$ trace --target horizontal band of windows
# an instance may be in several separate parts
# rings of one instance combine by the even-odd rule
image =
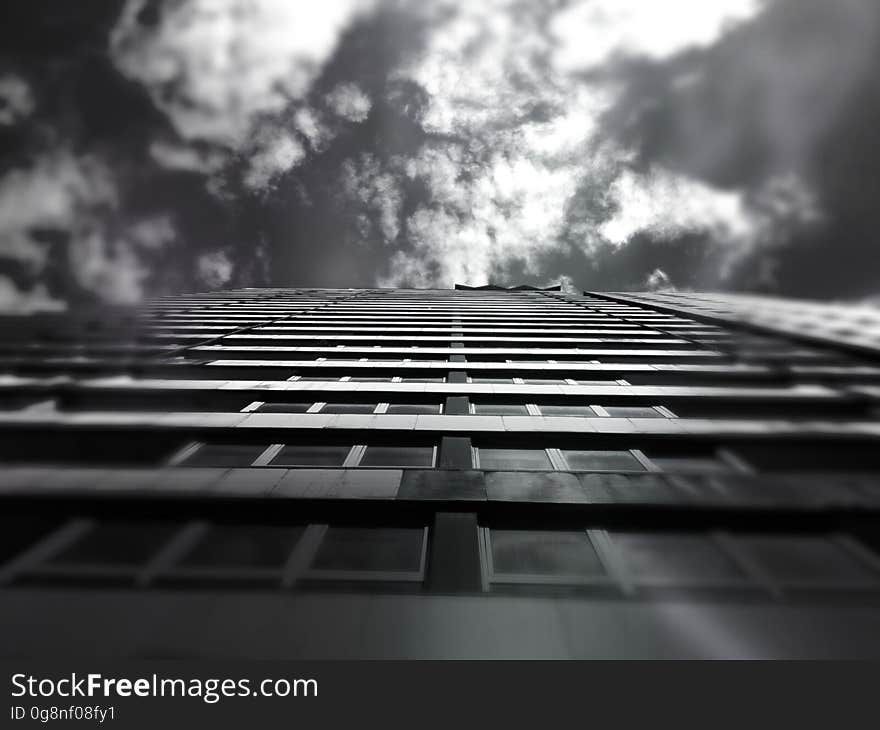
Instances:
[[[646,362],[672,360],[681,363],[696,363],[712,359],[727,360],[728,356],[720,352],[708,350],[627,349],[543,348],[539,350],[530,348],[478,348],[465,346],[444,348],[434,347],[418,347],[421,354],[434,356],[439,361],[450,355],[462,355],[475,359],[507,358],[524,355],[536,356],[542,354],[551,358],[601,359],[606,362]],[[396,347],[371,348],[359,347],[345,347],[344,353],[333,347],[300,347],[282,348],[241,347],[217,345],[195,346],[188,351],[195,357],[215,357],[221,362],[261,363],[276,363],[285,364],[304,355],[312,354],[328,357],[349,355],[355,358],[371,356],[375,359],[393,360],[405,356],[410,348]]]
[[[539,448],[516,448],[482,444],[472,447],[472,462],[474,467],[482,470],[515,471],[626,472],[656,472],[690,474],[720,474],[751,473],[752,469],[748,462],[738,453],[726,448],[711,448],[695,449],[668,447],[660,449],[626,449],[574,448],[562,446]]]
[[[187,523],[74,520],[61,526],[8,565],[0,565],[1,582],[36,582],[109,583],[134,585],[251,584],[289,588],[300,582],[351,582],[423,582],[426,571],[428,528],[422,525],[400,526],[358,526],[315,524],[254,524],[194,522]]]
[[[527,404],[500,402],[480,402],[471,404],[471,413],[478,415],[523,416],[531,415],[554,416],[633,418],[665,418],[674,417],[674,413],[666,408],[654,406],[623,406],[569,403],[563,404],[551,404],[531,403]]]
[[[0,409],[12,410],[32,404],[36,398],[57,397],[59,409],[91,408],[97,410],[103,405],[116,410],[182,410],[233,411],[250,402],[243,394],[258,391],[314,391],[314,382],[340,383],[328,375],[293,376],[291,380],[186,380],[143,378],[124,376],[86,378],[60,385],[53,379],[0,376]],[[646,398],[674,400],[682,409],[723,408],[723,401],[730,401],[730,408],[747,407],[757,410],[760,406],[793,408],[799,405],[831,407],[837,403],[848,408],[865,402],[828,386],[814,385],[744,387],[740,384],[721,387],[629,385],[623,379],[591,380],[524,378],[522,384],[531,386],[545,384],[546,388],[518,388],[519,383],[461,383],[454,386],[464,394],[563,394],[568,397],[596,395],[605,398],[641,399]],[[380,392],[394,393],[450,393],[450,387],[432,388],[441,378],[396,378],[382,381],[389,386]],[[871,397],[871,385],[856,389]],[[459,367],[472,368],[472,364],[455,363]],[[481,387],[496,385],[509,387]],[[617,405],[626,405],[622,399]],[[309,384],[304,387],[295,383]]]
[[[274,521],[270,523],[193,521],[111,520],[75,519],[19,535],[25,539],[0,562],[0,583],[64,582],[76,584],[113,583],[132,586],[265,585],[284,589],[314,582],[424,582],[430,563],[430,528],[418,523],[376,525]],[[495,523],[480,526],[476,545],[484,591],[519,585],[609,587],[627,597],[667,590],[759,591],[767,598],[795,598],[815,591],[845,595],[880,591],[880,561],[875,542],[853,534],[815,530],[736,531],[695,529],[615,529],[537,526],[526,528]]]
[[[298,402],[253,402],[247,410],[263,413],[311,413],[334,414],[382,414],[401,415],[438,414],[442,413],[443,408],[441,403],[421,403],[405,402],[399,403],[377,402],[323,402],[302,401]]]
[[[643,591],[686,589],[756,591],[776,597],[807,591],[880,591],[880,557],[861,542],[839,534],[818,533],[802,535],[744,533],[577,530],[540,530],[481,528],[481,542],[485,588],[517,584],[590,586],[615,585],[629,595]]]
[[[526,470],[547,471],[551,470],[576,471],[625,471],[639,472],[648,471],[649,467],[635,450],[601,450],[513,448],[475,447],[473,455],[474,467],[485,470]]]
[[[367,445],[312,443],[267,445],[263,444],[229,444],[207,443],[184,447],[178,456],[171,461],[175,466],[198,467],[247,467],[251,466],[294,467],[329,467],[432,468],[436,462],[437,446],[430,444],[406,445]]]
[[[466,466],[486,470],[595,471],[630,472],[661,471],[689,473],[729,473],[749,470],[744,462],[727,450],[679,451],[669,449],[651,452],[650,457],[640,450],[626,450],[555,448],[508,448],[480,446],[472,448],[472,463]],[[172,463],[178,466],[201,467],[239,467],[255,466],[292,467],[344,467],[431,468],[437,461],[437,447],[430,445],[365,445],[310,443],[281,445],[209,443],[203,444],[195,443],[183,448]]]

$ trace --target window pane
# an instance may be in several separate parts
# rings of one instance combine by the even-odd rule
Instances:
[[[372,414],[376,407],[376,403],[326,403],[322,408],[320,412],[326,414]]]
[[[392,414],[440,414],[440,404],[389,404],[387,413]]]
[[[341,466],[351,449],[349,445],[288,445],[283,447],[271,462],[272,466]]]
[[[360,376],[350,377],[350,382],[389,382],[393,379],[390,377],[376,377]]]
[[[427,376],[423,377],[404,377],[400,380],[403,382],[432,383],[441,383],[445,381],[445,378],[441,377],[430,377]]]
[[[636,578],[666,580],[679,580],[685,582],[691,580],[715,581],[744,579],[744,575],[737,565],[708,538],[702,535],[626,533],[613,533],[613,541],[621,552],[628,569]]]
[[[508,415],[512,416],[517,415],[528,415],[528,411],[525,405],[521,404],[499,404],[474,404],[474,413],[481,415]]]
[[[302,402],[296,403],[265,403],[257,409],[259,412],[276,413],[304,413],[314,404],[311,402],[306,403]]]
[[[138,565],[146,562],[169,540],[177,527],[154,523],[137,523],[115,522],[99,524],[71,546],[50,560],[51,563],[94,563],[126,565]]]
[[[542,414],[548,416],[573,416],[592,417],[596,415],[591,407],[584,405],[542,405],[539,407]]]
[[[661,418],[665,417],[652,407],[636,407],[628,406],[624,407],[618,406],[604,406],[610,417],[631,418]]]
[[[479,448],[479,463],[481,469],[518,470],[551,470],[552,468],[549,458],[544,449],[509,449]]]
[[[603,574],[601,563],[586,533],[582,532],[501,530],[492,529],[490,533],[493,565],[495,574],[526,574],[572,576],[594,576]]]
[[[267,448],[266,444],[257,445],[225,444],[204,444],[192,455],[183,462],[183,466],[196,467],[227,467],[231,468],[251,466],[260,454]]]
[[[513,378],[489,377],[472,377],[471,379],[473,383],[478,383],[489,384],[493,383],[498,384],[513,384]]]
[[[268,525],[219,525],[212,527],[202,540],[178,564],[183,567],[280,568],[285,564],[293,548],[303,531],[301,527],[283,527]]]
[[[767,536],[743,537],[739,539],[773,577],[782,582],[814,581],[829,584],[877,582],[877,575],[867,567],[858,562],[842,548],[824,537],[804,536]]]
[[[644,471],[645,467],[628,451],[585,450],[564,450],[564,455],[569,466],[574,470],[597,471]]]
[[[424,530],[420,528],[352,528],[330,527],[327,531],[311,567],[318,570],[349,571],[398,571],[415,572],[420,570]]]
[[[361,466],[413,467],[433,467],[433,447],[429,446],[369,446],[359,464]]]
[[[524,379],[525,384],[544,385],[552,385],[563,384],[566,382],[562,379],[558,378],[528,378]]]

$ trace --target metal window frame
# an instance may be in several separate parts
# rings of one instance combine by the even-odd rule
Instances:
[[[532,415],[541,415],[539,414],[534,414],[529,411],[529,404],[525,403],[521,404],[517,403],[509,404],[502,404],[505,405],[509,405],[518,406],[522,405],[525,409],[525,413],[515,414],[497,414],[477,413],[476,408],[479,405],[499,405],[501,404],[483,403],[475,403],[472,397],[469,400],[469,410],[471,415],[488,416],[513,416],[517,415],[521,416]]]
[[[496,447],[481,447],[472,445],[472,454],[473,468],[478,470],[501,471],[517,471],[530,472],[553,471],[557,470],[553,466],[553,461],[549,453],[547,448],[535,449],[526,449],[528,450],[537,451],[539,450],[544,452],[550,465],[551,469],[527,468],[517,468],[513,467],[506,469],[493,468],[491,467],[488,468],[481,465],[480,449],[491,449]]]
[[[301,580],[327,582],[385,582],[408,583],[423,583],[426,577],[427,551],[429,532],[428,526],[422,527],[419,569],[415,571],[356,571],[316,569],[310,567],[331,526],[326,524],[318,527],[322,528],[320,539],[315,545],[308,562],[296,579]],[[382,529],[381,527],[363,529]]]
[[[429,466],[423,465],[414,466],[410,465],[394,465],[394,464],[374,466],[365,466],[360,463],[370,446],[381,446],[381,444],[361,444],[354,446],[344,466],[348,468],[373,469],[427,469],[436,467],[439,447],[436,443],[431,445],[431,462]],[[393,448],[406,448],[409,446],[419,446],[411,444],[403,444]],[[354,451],[355,449],[360,449],[355,455]]]
[[[344,468],[346,462],[351,458],[352,452],[355,446],[350,446],[343,463],[339,465],[313,464],[300,464],[294,465],[288,464],[284,465],[278,464],[264,464],[264,466],[274,466],[278,468],[293,469],[337,469]],[[269,447],[280,446],[277,452],[271,456],[273,460],[285,446],[297,446],[303,444],[291,443],[284,443],[282,444],[274,444]],[[341,448],[346,444],[340,444]]]
[[[561,530],[559,531],[586,535],[590,545],[593,549],[605,574],[595,576],[538,574],[522,573],[513,574],[497,573],[494,568],[494,562],[492,554],[491,533],[492,529],[505,529],[480,526],[479,531],[480,552],[483,590],[489,592],[493,586],[520,585],[532,585],[611,588],[620,586],[610,572],[597,543],[596,530]],[[520,530],[526,534],[533,530]]]
[[[563,471],[583,473],[616,473],[635,474],[656,473],[661,471],[641,450],[637,449],[561,449],[557,449],[561,463],[565,465]],[[573,468],[568,461],[564,451],[614,451],[624,453],[628,453],[635,458],[638,463],[645,467],[643,470],[627,469],[593,469]]]
[[[590,405],[572,404],[529,404],[534,406],[537,412],[533,414],[544,417],[564,417],[585,418],[589,418],[595,415],[594,407]],[[589,414],[580,414],[576,415],[572,414],[557,416],[544,413],[542,409],[546,406],[554,406],[556,405],[561,405],[565,407],[578,408],[585,408],[593,411],[593,415]]]

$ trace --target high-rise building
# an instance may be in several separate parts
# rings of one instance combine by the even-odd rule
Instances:
[[[718,295],[565,293],[552,289],[457,286],[454,290],[247,289],[162,298],[133,312],[57,314],[5,321],[0,363],[0,627],[0,655],[29,656],[74,652],[133,656],[352,657],[671,657],[880,656],[880,478],[880,343],[869,314],[797,302]]]

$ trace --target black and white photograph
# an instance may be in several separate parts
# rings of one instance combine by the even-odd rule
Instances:
[[[333,681],[308,679],[308,662],[393,659],[416,682],[425,660],[626,660],[632,671],[652,660],[880,660],[880,2],[867,0],[6,0],[0,10],[0,649],[12,727],[76,719],[124,727],[131,698],[183,694],[215,713],[285,697],[301,708],[313,690],[331,703]],[[220,690],[174,662],[241,663]],[[305,674],[249,670],[255,661],[297,662]],[[115,662],[160,662],[165,672],[111,672]]]

